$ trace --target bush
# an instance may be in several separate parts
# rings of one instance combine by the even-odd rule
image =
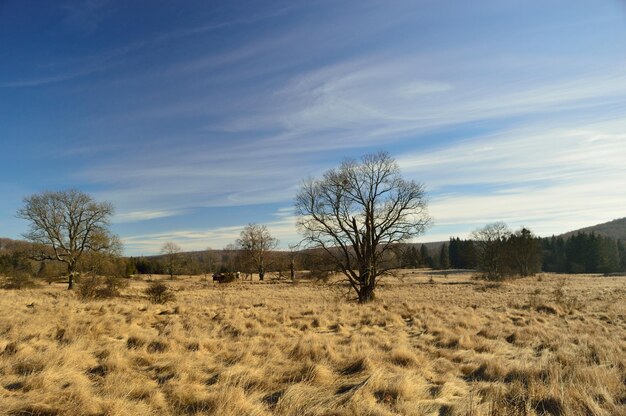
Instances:
[[[151,303],[158,304],[163,304],[169,301],[173,301],[175,299],[175,295],[171,291],[169,287],[163,283],[159,282],[151,282],[149,287],[145,289],[145,293],[148,297]]]
[[[0,287],[4,289],[15,289],[17,290],[27,288],[31,288],[36,286],[34,282],[29,274],[24,272],[16,272],[8,277],[2,283]]]
[[[78,290],[77,292],[79,297],[84,300],[91,299],[95,298],[98,289],[101,283],[101,278],[94,276],[91,276],[80,279],[78,286]]]
[[[107,276],[103,277],[95,276],[86,276],[81,279],[78,288],[78,294],[80,298],[84,300],[91,299],[98,299],[114,297],[120,295],[120,290],[128,285],[127,281],[121,278],[113,276]]]

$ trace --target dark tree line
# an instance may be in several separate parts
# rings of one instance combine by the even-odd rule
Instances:
[[[543,270],[548,272],[567,273],[613,273],[626,271],[626,249],[622,241],[594,234],[579,233],[567,239],[553,236],[542,240],[543,258]]]
[[[449,259],[450,267],[457,269],[476,269],[476,256],[473,242],[470,240],[462,240],[457,237],[451,237],[449,243]]]
[[[401,251],[398,267],[405,268],[422,268],[429,267],[433,268],[436,266],[434,258],[430,254],[426,245],[422,244],[419,248],[415,245],[411,245],[403,248]]]
[[[491,243],[493,247],[499,244],[501,259],[499,265],[502,276],[517,274],[523,276],[530,275],[541,270],[546,272],[565,273],[601,273],[606,274],[626,271],[626,245],[622,241],[594,234],[579,233],[569,238],[558,237],[540,238],[534,237],[530,231],[525,228],[515,233],[510,233]],[[484,270],[488,267],[477,251],[477,241],[469,239],[465,240],[456,237],[449,240],[449,259],[451,268]]]

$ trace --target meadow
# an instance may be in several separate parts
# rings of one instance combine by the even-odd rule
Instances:
[[[82,301],[60,283],[19,290],[0,290],[0,413],[6,415],[394,415],[470,416],[487,415],[626,415],[626,277],[543,275],[500,283],[479,282],[466,273],[433,276],[427,271],[404,270],[382,280],[373,303],[362,305],[346,300],[347,287],[339,282],[282,281],[215,283],[200,276],[179,277],[176,281],[165,280],[175,293],[175,300],[162,305],[150,303],[144,293],[148,277],[136,279],[116,298]]]

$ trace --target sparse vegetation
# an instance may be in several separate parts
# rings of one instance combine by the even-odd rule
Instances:
[[[158,304],[162,304],[175,300],[175,295],[171,291],[168,285],[158,281],[155,281],[150,283],[148,287],[145,289],[145,293],[148,297],[151,303]]]
[[[81,277],[78,286],[78,296],[83,300],[107,298],[118,296],[120,294],[120,290],[127,286],[128,286],[128,280],[115,276],[101,276],[87,275]]]
[[[301,278],[296,288],[289,282],[236,282],[230,285],[208,284],[184,275],[168,285],[177,292],[176,300],[163,304],[146,303],[145,290],[161,284],[137,279],[121,291],[122,298],[82,301],[59,285],[0,292],[0,380],[0,409],[7,415],[29,414],[74,415],[79,408],[82,414],[167,415],[194,414],[235,415],[530,415],[626,415],[626,295],[623,278],[543,275],[541,283],[534,278],[492,283],[472,280],[470,274],[453,273],[447,279],[428,286],[428,272],[408,271],[387,279],[378,289],[376,301],[362,305],[343,299],[347,287],[335,274],[332,286]],[[571,310],[564,306],[571,297],[585,301]]]
[[[480,277],[490,280],[500,280],[514,276],[525,277],[533,275],[541,270],[541,244],[540,239],[533,235],[530,230],[523,228],[514,233],[510,231],[507,225],[502,222],[488,224],[472,233],[471,245],[467,245],[475,257],[476,267]],[[456,240],[455,249],[455,256],[459,256],[456,251],[460,248],[460,240]]]

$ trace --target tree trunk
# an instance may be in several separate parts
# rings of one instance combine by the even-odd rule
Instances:
[[[373,301],[374,297],[375,281],[370,275],[369,268],[360,273],[359,279],[358,302],[361,303],[367,303]]]
[[[260,281],[262,281],[264,280],[265,270],[263,264],[261,264],[261,266],[259,268],[259,277]]]
[[[68,290],[72,290],[74,286],[74,279],[75,269],[75,265],[70,263],[69,265],[68,263]]]
[[[290,264],[290,276],[292,281],[295,281],[295,263],[293,258],[292,257]]]
[[[374,287],[370,285],[364,285],[366,286],[361,286],[359,291],[358,294],[358,302],[363,304],[366,303],[373,301],[375,297],[374,294]]]

